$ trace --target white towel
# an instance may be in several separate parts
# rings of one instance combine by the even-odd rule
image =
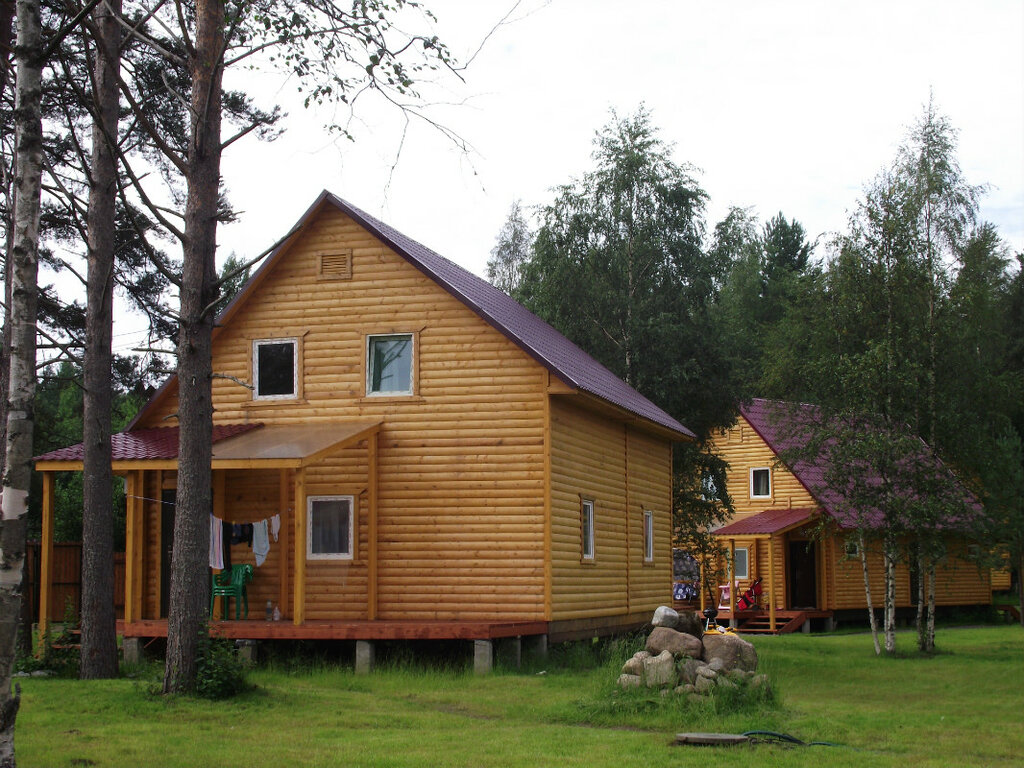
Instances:
[[[223,551],[223,522],[210,513],[210,538],[209,561],[210,567],[219,570],[224,568]]]
[[[265,560],[270,548],[268,532],[268,520],[262,520],[253,524],[253,542],[252,547],[255,558],[255,562],[257,567],[261,566]]]
[[[278,542],[278,537],[281,525],[280,515],[275,513],[270,519],[270,525],[271,533],[275,542]]]

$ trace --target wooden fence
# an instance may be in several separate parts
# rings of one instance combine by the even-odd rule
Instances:
[[[82,546],[80,542],[53,544],[53,580],[51,586],[48,615],[51,621],[62,622],[68,605],[76,618],[80,615]],[[37,623],[40,615],[39,592],[41,573],[41,544],[36,540],[27,543],[24,587],[23,592],[23,616],[26,621]],[[115,607],[118,617],[123,617],[125,586],[125,554],[121,552],[114,555],[114,579]]]

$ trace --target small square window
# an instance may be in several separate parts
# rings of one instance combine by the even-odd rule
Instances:
[[[858,542],[854,541],[847,541],[845,545],[845,555],[852,558],[860,556],[860,551]]]
[[[354,496],[322,496],[307,498],[307,558],[312,559],[353,559],[354,526]]]
[[[652,562],[654,558],[654,541],[653,512],[649,511],[644,511],[643,515],[644,533],[644,558],[645,562]]]
[[[253,374],[255,399],[284,399],[297,397],[298,344],[297,339],[270,339],[253,341]]]
[[[744,580],[749,578],[749,550],[745,547],[738,547],[734,549],[733,579],[738,580]]]
[[[594,527],[595,523],[594,506],[594,502],[590,500],[582,500],[581,510],[582,546],[582,558],[585,560],[592,560],[595,556],[595,534]]]
[[[413,334],[395,334],[391,335],[368,336],[367,341],[367,374],[366,391],[368,395],[409,395],[413,393]]]
[[[750,475],[751,498],[771,498],[771,479],[770,468],[752,468]]]

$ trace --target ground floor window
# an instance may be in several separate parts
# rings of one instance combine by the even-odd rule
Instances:
[[[737,547],[734,551],[733,576],[734,580],[744,580],[749,578],[749,550],[745,547]]]
[[[354,496],[312,496],[307,498],[307,557],[311,559],[353,559],[354,523]]]
[[[595,532],[594,528],[595,524],[594,503],[592,500],[582,499],[581,504],[582,559],[587,560],[593,560],[595,556]]]
[[[645,562],[652,562],[654,558],[654,545],[653,540],[654,536],[653,521],[653,511],[643,511],[643,518],[644,546],[644,558]]]

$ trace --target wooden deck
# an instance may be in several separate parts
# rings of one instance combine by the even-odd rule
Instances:
[[[347,621],[343,622],[311,621],[296,625],[290,621],[243,620],[233,621],[210,621],[210,633],[233,639],[278,640],[486,640],[502,638],[547,634],[549,625],[546,621],[513,621],[507,622],[477,621]],[[125,637],[156,638],[167,636],[167,620],[141,620],[127,624],[118,620],[117,631]]]
[[[829,618],[833,616],[833,612],[824,610],[775,610],[775,629],[773,633],[770,627],[770,619],[768,611],[762,609],[754,611],[735,611],[735,618],[737,623],[736,631],[740,633],[761,634],[783,634],[795,632],[804,629],[805,625],[809,627],[809,620],[817,618]],[[716,620],[720,624],[729,624],[734,616],[728,609],[720,609]]]

